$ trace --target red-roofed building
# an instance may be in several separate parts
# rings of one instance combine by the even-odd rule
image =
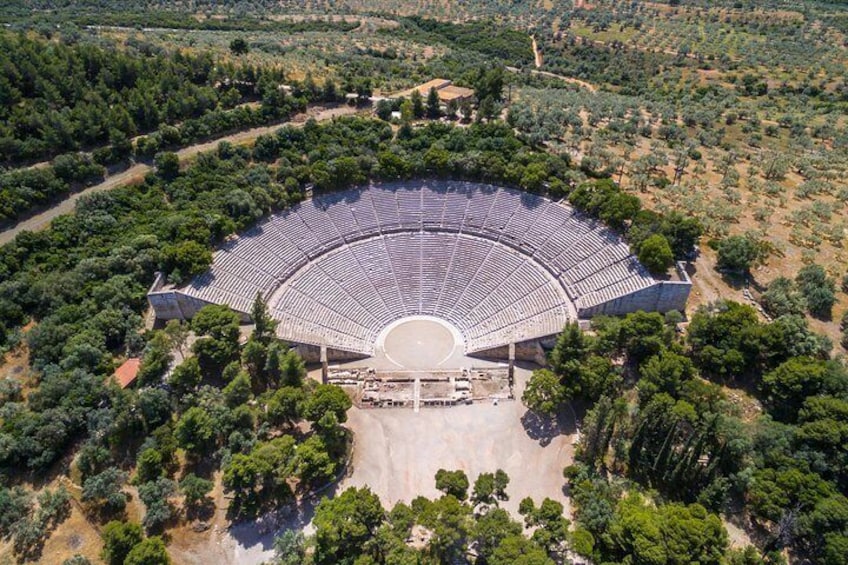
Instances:
[[[113,375],[113,377],[120,387],[124,389],[131,385],[136,380],[140,365],[140,358],[130,358],[117,368]]]

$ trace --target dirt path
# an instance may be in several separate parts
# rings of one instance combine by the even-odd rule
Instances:
[[[531,72],[534,74],[540,75],[565,81],[566,82],[574,84],[586,89],[593,93],[597,93],[597,88],[592,84],[582,80],[553,73],[546,71],[540,71],[536,70]]]
[[[532,49],[533,49],[535,66],[537,69],[541,67],[543,63],[542,56],[538,48],[537,42],[534,36],[531,35]]]
[[[534,69],[528,71],[532,74],[561,80],[581,87],[586,89],[592,93],[596,93],[598,90],[596,86],[585,81],[571,77],[556,74],[551,72]],[[506,70],[517,73],[522,71],[516,67],[506,66]]]
[[[688,310],[694,312],[698,306],[707,304],[722,299],[733,300],[742,303],[748,303],[742,292],[729,286],[715,270],[714,266],[716,262],[715,252],[702,246],[701,252],[694,264],[694,273],[691,272],[693,287],[688,304]]]
[[[47,227],[55,217],[73,212],[77,201],[83,196],[102,191],[141,182],[146,174],[153,169],[150,165],[138,163],[119,173],[108,177],[101,183],[69,195],[50,208],[18,223],[0,233],[0,246],[10,242],[22,231],[38,231]],[[180,149],[176,152],[182,162],[188,161],[200,153],[215,149],[220,142],[225,141],[236,144],[242,144],[252,141],[259,136],[272,133],[284,125],[300,125],[306,120],[295,120],[246,130]],[[336,117],[355,113],[357,109],[346,106],[335,108],[317,109],[307,112],[307,116],[320,121],[328,120]]]

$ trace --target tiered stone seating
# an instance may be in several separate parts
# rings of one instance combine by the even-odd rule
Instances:
[[[325,254],[283,284],[273,296],[271,307],[274,316],[284,320],[280,327],[281,336],[292,341],[313,340],[315,327],[327,326],[346,336],[350,343],[371,344],[382,328],[395,319],[412,315],[432,315],[449,321],[469,338],[469,347],[510,339],[523,316],[535,317],[539,313],[559,308],[559,326],[569,317],[566,297],[557,282],[541,267],[514,250],[499,243],[474,236],[425,232],[417,232],[375,237],[355,242],[338,251]],[[538,328],[523,328],[523,334],[539,338]],[[289,313],[305,326],[284,323]],[[483,258],[477,261],[456,260],[450,263],[445,257],[461,258],[470,257]],[[372,259],[368,263],[357,261],[352,255]],[[302,328],[309,328],[309,335],[301,335]],[[432,285],[432,291],[422,292],[426,285]]]
[[[399,317],[420,314],[443,317],[464,333],[468,352],[558,332],[566,320],[577,315],[572,300],[584,307],[603,304],[657,283],[631,254],[626,244],[605,226],[563,204],[515,190],[471,183],[447,181],[419,181],[358,188],[320,196],[273,216],[230,241],[215,254],[212,269],[179,291],[212,302],[223,303],[247,313],[257,292],[267,297],[283,338],[369,353],[381,328]]]

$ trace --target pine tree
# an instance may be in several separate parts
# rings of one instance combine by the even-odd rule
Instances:
[[[567,324],[561,333],[554,348],[551,352],[550,360],[553,369],[558,375],[562,375],[565,369],[565,365],[570,361],[583,361],[589,348],[584,335],[577,322],[572,322]]]
[[[270,317],[266,303],[259,292],[257,292],[255,299],[251,308],[251,318],[254,322],[255,326],[253,336],[255,340],[264,345],[267,345],[273,337],[277,322]]]
[[[440,101],[438,94],[435,88],[431,88],[428,94],[426,109],[426,114],[429,119],[437,119],[441,116]]]
[[[420,92],[416,88],[411,95],[412,111],[414,119],[419,119],[423,117],[425,113],[425,110],[422,97]]]

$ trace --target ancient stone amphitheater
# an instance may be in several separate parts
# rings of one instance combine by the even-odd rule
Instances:
[[[558,334],[565,322],[598,314],[622,314],[640,309],[663,311],[684,308],[691,284],[680,268],[672,280],[657,280],[647,272],[616,233],[565,204],[520,191],[476,183],[424,180],[358,188],[312,198],[272,217],[223,245],[215,254],[212,269],[180,288],[168,288],[158,279],[148,297],[159,319],[189,318],[206,303],[226,304],[246,315],[258,291],[267,301],[281,338],[298,343],[370,355],[380,331],[397,319],[413,316],[428,316],[447,321],[462,333],[466,354]]]

